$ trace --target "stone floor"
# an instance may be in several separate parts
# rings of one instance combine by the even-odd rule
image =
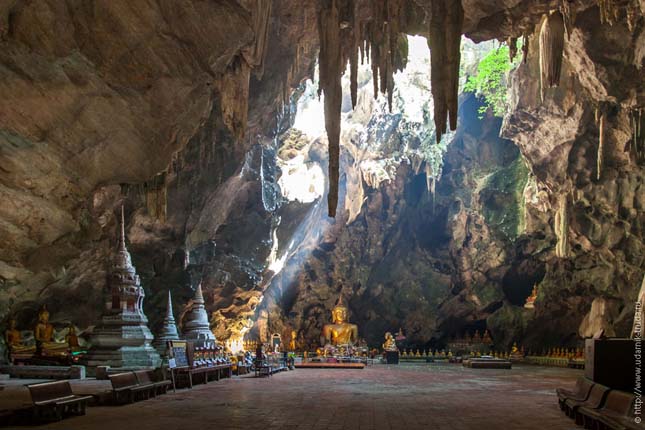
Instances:
[[[239,377],[172,393],[147,401],[120,407],[91,407],[85,417],[76,417],[42,427],[50,429],[124,429],[131,430],[195,428],[224,429],[328,429],[332,430],[395,429],[409,430],[427,428],[435,430],[481,429],[485,430],[536,429],[562,430],[579,429],[559,411],[554,391],[557,386],[571,386],[582,371],[517,365],[511,370],[466,369],[458,365],[438,365],[402,365],[396,366],[374,365],[362,370],[346,370],[304,369],[280,373],[270,378]]]

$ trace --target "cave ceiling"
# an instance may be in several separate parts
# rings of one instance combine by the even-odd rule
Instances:
[[[116,243],[117,209],[124,203],[133,259],[149,293],[146,310],[157,325],[168,289],[175,291],[177,307],[187,303],[197,282],[202,281],[216,336],[246,331],[255,320],[274,330],[295,329],[312,336],[338,292],[332,284],[343,278],[356,299],[350,304],[355,316],[376,332],[401,326],[416,332],[421,343],[470,327],[498,327],[499,337],[549,339],[547,334],[529,332],[541,325],[571,338],[605,324],[619,332],[629,325],[630,302],[644,274],[643,137],[634,132],[643,123],[645,38],[644,0],[562,1],[486,0],[319,0],[106,1],[52,0],[29,2],[0,0],[0,310],[0,319],[14,313],[27,325],[41,302],[51,303],[53,319],[90,327],[97,316],[71,305],[79,300],[100,310],[108,258]],[[417,166],[396,168],[388,183],[366,179],[345,143],[340,124],[345,97],[360,110],[358,67],[362,57],[370,58],[375,92],[392,104],[393,74],[407,65],[406,34],[428,37],[433,56],[426,77],[432,90],[436,138],[455,128],[457,137],[448,147],[444,182],[423,179]],[[319,63],[319,91],[323,94],[326,137],[308,145],[307,160],[321,160],[329,186],[325,205],[281,205],[275,159],[293,118],[293,103]],[[476,115],[459,88],[461,34],[476,42],[495,40],[513,45],[523,39],[528,58],[510,80],[510,111],[503,121],[491,120],[473,129],[466,127],[462,109]],[[285,273],[296,272],[289,282],[266,269],[276,241],[287,244],[303,219],[326,227],[309,246],[315,259],[285,264]],[[523,278],[545,285],[543,299],[554,301],[532,315],[520,313],[512,284]],[[520,204],[523,226],[510,235],[499,208]],[[495,176],[491,166],[512,178],[522,178],[523,190],[513,190],[507,177]],[[264,291],[278,283],[281,294],[262,302]],[[349,94],[343,93],[341,80],[349,62]],[[346,194],[362,196],[352,212]],[[391,294],[399,281],[407,283],[400,296]],[[533,287],[521,284],[523,298]],[[387,302],[394,302],[399,311],[388,311]]]

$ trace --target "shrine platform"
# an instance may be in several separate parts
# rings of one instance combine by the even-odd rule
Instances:
[[[296,369],[361,369],[365,368],[365,363],[343,363],[339,362],[335,363],[325,362],[306,362],[304,363],[296,363],[295,366]]]
[[[463,366],[466,367],[476,369],[511,369],[512,365],[511,361],[502,359],[476,358],[472,358],[463,361]]]

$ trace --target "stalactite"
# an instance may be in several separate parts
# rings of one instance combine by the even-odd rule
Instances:
[[[517,37],[509,37],[507,40],[507,44],[509,48],[509,59],[512,63],[516,56],[518,51],[517,44]]]
[[[325,125],[328,139],[329,155],[329,176],[328,213],[329,217],[335,217],[338,203],[340,122],[341,116],[342,95],[341,78],[343,67],[340,36],[340,14],[337,0],[322,0],[322,6],[319,13],[318,26],[320,41],[319,67],[320,73],[320,82],[319,93],[324,91],[324,103]]]
[[[262,78],[264,70],[264,61],[266,54],[266,49],[269,31],[269,27],[271,12],[272,0],[256,0],[252,13],[253,28],[255,36],[255,42],[249,51],[245,52],[244,58],[253,69],[255,75],[258,79]]]
[[[522,61],[525,65],[526,64],[528,60],[529,46],[529,42],[527,34],[523,35],[522,54]]]
[[[596,179],[600,181],[603,165],[603,158],[605,142],[605,132],[606,114],[604,111],[600,112],[596,111],[596,116],[598,124],[599,132],[599,140],[597,152],[597,170]]]
[[[645,8],[639,0],[597,0],[601,23],[612,25],[621,20],[621,11],[624,11],[625,19],[629,30],[634,31],[638,19],[645,14]]]
[[[602,24],[607,23],[611,25],[618,19],[619,10],[619,6],[616,4],[616,0],[598,0],[598,5],[600,12],[600,20]]]
[[[447,122],[449,118],[450,130],[455,130],[457,125],[458,94],[461,36],[464,12],[460,1],[446,0],[434,0],[431,4],[431,12],[429,28],[429,44],[431,52],[431,89],[434,101],[434,117],[437,142],[441,140],[442,135],[447,131]]]
[[[329,216],[335,216],[338,197],[340,124],[342,97],[341,77],[348,61],[350,66],[350,86],[352,105],[356,106],[359,57],[362,64],[365,57],[370,58],[374,84],[374,96],[378,96],[379,91],[387,94],[389,108],[392,109],[392,96],[394,88],[393,74],[404,67],[407,60],[407,39],[401,37],[399,20],[402,14],[403,0],[370,1],[358,0],[319,0],[318,25],[320,44],[319,64],[320,70],[319,95],[324,93],[325,123],[329,144],[329,193],[328,198]],[[363,13],[366,6],[370,8],[370,13]],[[365,20],[359,20],[359,12]]]
[[[166,177],[166,173],[161,173],[153,178],[151,181],[148,181],[143,184],[143,189],[145,197],[145,204],[148,214],[152,217],[165,223],[167,212],[167,189],[165,181]]]
[[[541,97],[544,101],[545,90],[559,85],[564,45],[564,24],[562,14],[558,11],[554,11],[543,20],[539,38],[539,53],[540,67]]]
[[[637,164],[645,163],[645,108],[636,108],[631,110],[630,118],[630,122],[632,134],[631,145],[631,149]]]
[[[567,194],[562,194],[559,198],[557,211],[555,215],[554,224],[554,229],[558,240],[555,248],[556,256],[560,258],[565,258],[568,256],[569,248],[569,244],[568,231],[569,227],[568,212],[568,203]]]
[[[576,9],[571,7],[570,0],[561,0],[561,3],[559,9],[562,15],[564,24],[566,31],[568,39],[571,35],[571,31],[576,15]]]
[[[250,73],[251,69],[244,58],[240,56],[236,56],[229,65],[219,84],[220,102],[223,120],[227,127],[239,142],[244,136],[246,129],[248,114],[249,85]]]

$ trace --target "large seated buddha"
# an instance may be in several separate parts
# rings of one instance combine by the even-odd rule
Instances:
[[[358,342],[358,325],[347,322],[348,312],[347,307],[343,304],[341,296],[332,311],[332,323],[323,325],[321,337],[321,344],[326,345],[338,346],[345,345],[352,345]]]
[[[54,340],[54,327],[49,321],[50,314],[45,305],[44,304],[38,315],[38,323],[34,331],[34,335],[36,342],[36,353],[40,355],[66,355],[70,346],[65,342],[58,342]]]

